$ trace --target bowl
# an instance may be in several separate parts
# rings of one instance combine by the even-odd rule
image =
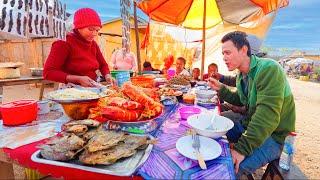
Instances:
[[[89,109],[97,106],[98,98],[97,100],[87,101],[80,102],[82,101],[71,103],[65,103],[61,104],[63,108],[66,115],[70,118],[74,120],[78,120],[87,119],[90,113]]]
[[[182,120],[187,120],[189,116],[196,114],[200,114],[201,113],[201,109],[194,107],[191,106],[187,107],[183,107],[179,109],[180,116]]]
[[[214,113],[203,113],[199,114],[193,115],[188,118],[187,123],[193,128],[194,128],[197,133],[203,136],[209,137],[212,138],[218,138],[225,135],[234,125],[233,121],[225,117],[213,114]],[[210,126],[211,122],[211,116],[215,116],[213,123],[211,128],[207,128]]]
[[[38,106],[38,114],[46,114],[50,112],[49,100],[42,100],[37,102]]]
[[[215,91],[211,90],[207,90],[199,89],[201,90],[197,90],[196,93],[196,97],[199,99],[211,99],[218,93]]]
[[[43,74],[43,68],[30,68],[31,74],[33,76],[42,76]]]
[[[38,112],[37,105],[37,101],[35,100],[17,100],[19,101],[15,101],[3,104],[0,107],[1,112],[4,125],[11,126],[26,124],[36,120],[37,116],[37,110]]]

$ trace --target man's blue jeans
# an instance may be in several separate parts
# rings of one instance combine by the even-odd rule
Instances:
[[[282,148],[282,145],[278,143],[271,137],[270,137],[265,140],[265,141],[261,146],[255,149],[251,155],[245,157],[245,159],[241,162],[239,167],[239,171],[236,176],[238,180],[239,178],[240,180],[241,175],[246,174],[251,174],[261,167],[262,167],[273,160],[278,159],[280,156]],[[237,142],[241,135],[245,130],[241,124],[240,125],[241,118],[234,121],[234,127],[230,130],[226,134],[229,141],[232,142]]]

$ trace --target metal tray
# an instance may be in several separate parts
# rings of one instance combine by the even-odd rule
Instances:
[[[73,160],[65,162],[49,160],[42,158],[42,157],[39,150],[32,154],[31,159],[33,161],[39,163],[65,167],[78,169],[97,173],[113,175],[118,176],[130,176],[134,174],[138,169],[148,158],[150,154],[153,147],[153,144],[149,144],[147,148],[143,150],[137,150],[136,154],[130,157],[122,159],[111,165],[99,165],[91,166],[82,164],[77,160]],[[150,139],[155,139],[150,135],[149,135]]]

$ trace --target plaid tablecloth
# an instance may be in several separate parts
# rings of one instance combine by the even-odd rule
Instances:
[[[139,175],[146,179],[235,179],[234,169],[230,152],[228,141],[222,138],[216,139],[222,148],[222,154],[216,159],[206,162],[208,168],[207,170],[203,170],[199,167],[198,162],[183,156],[179,153],[175,147],[176,142],[180,137],[185,136],[187,130],[190,128],[185,121],[181,121],[178,109],[184,105],[180,104],[174,108],[170,108],[171,112],[163,119],[159,119],[158,122],[163,122],[161,127],[153,135],[157,137],[158,141],[148,159],[138,171]],[[202,109],[203,111],[207,111],[207,109]]]

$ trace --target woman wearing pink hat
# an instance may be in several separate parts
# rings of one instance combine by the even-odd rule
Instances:
[[[97,44],[94,39],[97,35],[102,26],[101,21],[97,13],[93,9],[87,8],[83,8],[76,11],[74,15],[74,27],[73,32],[67,34],[65,41],[61,40],[55,41],[52,45],[50,53],[45,63],[44,70],[44,79],[64,83],[72,83],[87,87],[92,87],[96,85],[95,81],[97,78],[97,71],[98,69],[108,82],[111,82],[111,75],[108,66]]]

